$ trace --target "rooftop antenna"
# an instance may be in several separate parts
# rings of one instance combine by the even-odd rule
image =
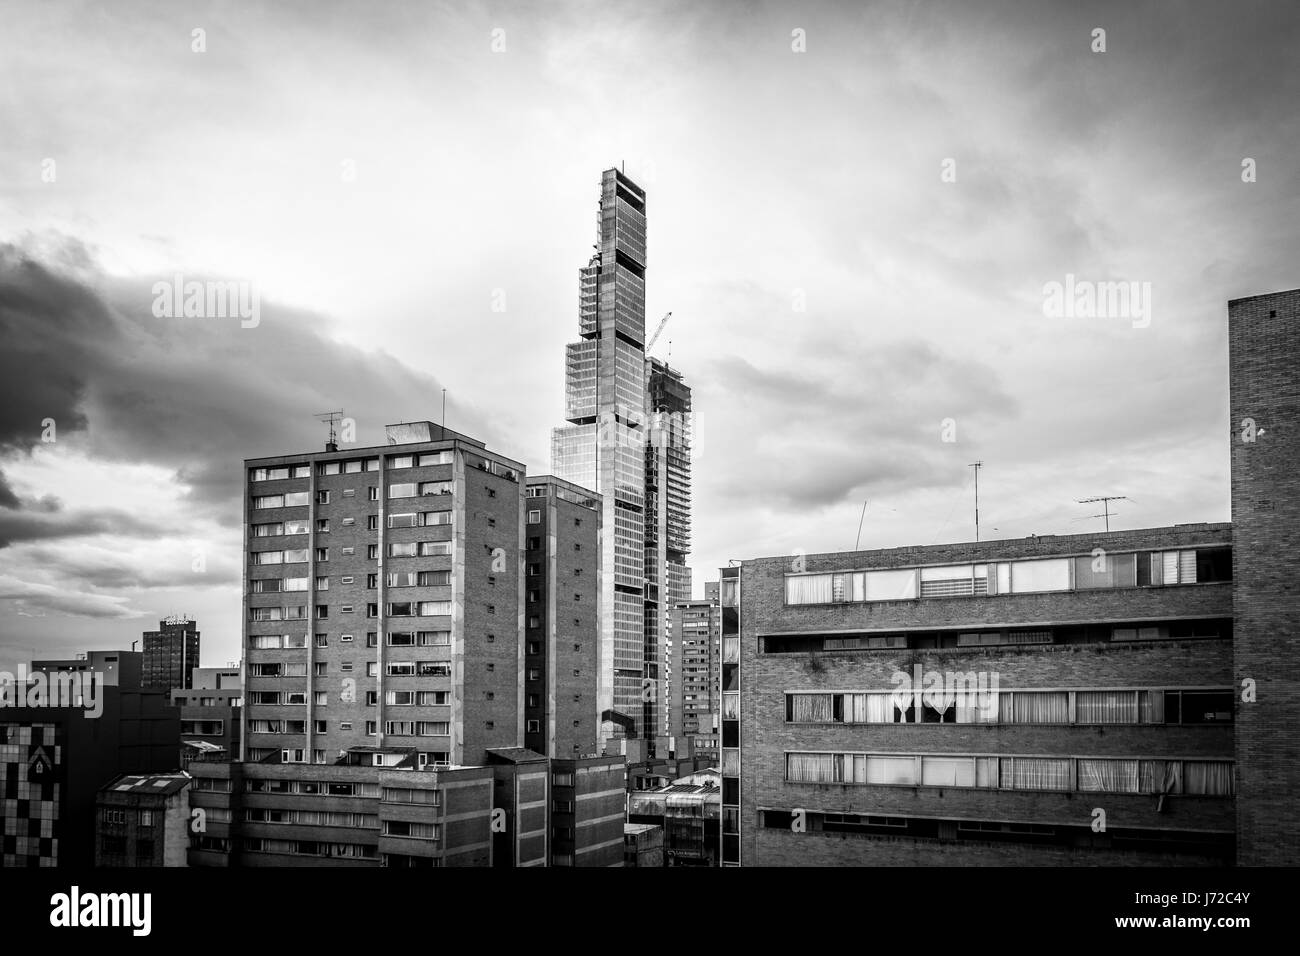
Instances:
[[[328,438],[326,446],[326,451],[334,452],[338,451],[336,424],[342,420],[344,412],[341,408],[340,410],[318,413],[314,416],[322,422],[328,423]]]
[[[1109,502],[1117,500],[1127,500],[1129,496],[1096,496],[1083,499],[1078,499],[1076,503],[1090,503],[1103,502],[1104,506],[1104,510],[1102,515],[1094,515],[1088,517],[1103,517],[1105,520],[1105,530],[1109,532]]]
[[[445,440],[445,428],[446,406],[446,389],[445,386],[442,390],[442,419],[440,425],[440,438]]]
[[[979,521],[978,494],[978,479],[979,469],[983,466],[983,461],[977,461],[968,465],[974,469],[974,485],[975,505],[974,509],[975,527],[975,538],[976,542],[980,542]]]
[[[857,536],[854,551],[859,550],[861,533],[864,521],[868,503],[867,500],[864,500]]]

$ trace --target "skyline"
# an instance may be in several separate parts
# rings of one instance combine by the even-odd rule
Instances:
[[[563,417],[562,346],[572,336],[578,270],[594,237],[592,195],[602,169],[624,162],[655,210],[648,240],[647,322],[675,313],[654,353],[684,373],[695,392],[693,594],[732,558],[851,549],[866,498],[862,548],[972,540],[970,461],[980,460],[981,538],[1102,530],[1080,498],[1124,494],[1113,529],[1228,520],[1226,301],[1297,286],[1284,239],[1296,213],[1297,77],[1284,66],[1298,29],[1271,8],[1249,4],[1173,24],[1144,11],[883,6],[867,11],[666,7],[583,24],[591,5],[569,5],[554,22],[394,4],[339,37],[275,8],[180,13],[160,6],[82,18],[56,8],[23,10],[0,50],[18,72],[24,99],[0,98],[0,126],[17,132],[0,145],[0,320],[7,399],[0,417],[0,668],[93,647],[127,646],[160,617],[185,611],[200,622],[207,666],[238,656],[242,460],[323,448],[326,430],[311,415],[340,406],[358,422],[357,446],[380,443],[387,422],[438,418],[442,387],[448,388],[448,426],[548,474],[550,426]],[[261,293],[261,321],[157,319],[150,310],[152,284],[175,276],[249,280]],[[1043,286],[1068,280],[1150,282],[1151,323],[1047,316]],[[206,53],[190,52],[191,21],[208,19]],[[141,63],[109,72],[115,46],[138,51]],[[1090,53],[1089,32],[1104,19],[1108,52]],[[611,67],[586,56],[602,44],[620,51]],[[97,90],[71,85],[91,71],[112,79]],[[1241,181],[1242,158],[1257,160],[1258,181]],[[44,418],[59,426],[53,446],[39,441]],[[794,28],[807,30],[807,53],[790,49]],[[57,180],[41,182],[43,159],[56,159]],[[505,31],[505,53],[490,52],[495,28]],[[945,418],[954,420],[957,442],[941,441]],[[422,95],[454,84],[460,98]]]

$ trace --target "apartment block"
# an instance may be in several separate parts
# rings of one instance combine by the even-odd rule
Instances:
[[[551,760],[551,828],[551,865],[559,867],[622,867],[624,858],[625,784],[625,761],[622,755]]]
[[[191,778],[183,771],[160,774],[132,774],[120,776],[99,791],[96,802],[95,867],[187,867],[190,817],[188,795]]]
[[[681,602],[673,608],[668,634],[664,680],[665,732],[669,737],[691,737],[694,752],[699,756],[716,761],[719,756],[721,693],[721,610],[716,600]]]
[[[170,617],[160,621],[158,631],[143,631],[142,683],[145,689],[159,690],[168,693],[174,689],[192,687],[192,670],[198,666],[200,658],[200,634],[195,621],[182,617]]]
[[[973,864],[1205,864],[1231,861],[1235,826],[1232,661],[1232,539],[1227,523],[744,561],[739,575],[740,645],[739,750],[728,750],[724,691],[724,774],[739,776],[740,862],[744,865],[937,865],[959,860]]]
[[[584,488],[549,475],[526,480],[525,625],[524,668],[520,675],[525,717],[524,743],[527,748],[550,757],[563,758],[595,755],[600,718],[598,689],[601,606],[600,568],[602,503],[600,497]]]
[[[421,868],[491,865],[494,776],[492,767],[445,767],[417,769],[415,755],[370,749],[351,751],[338,764],[301,766],[267,763],[196,763],[192,765],[191,809],[202,809],[202,830],[191,832],[190,866],[317,866]],[[397,760],[391,767],[384,758]]]
[[[520,683],[524,657],[523,465],[488,450],[483,443],[426,421],[387,426],[387,445],[342,450],[333,442],[322,451],[247,460],[243,759],[330,765],[357,747],[410,751],[421,765],[484,765],[489,749],[522,746],[525,728]]]
[[[1300,380],[1300,289],[1231,301],[1227,307],[1230,380],[1230,426],[1235,636],[1233,648],[1232,683],[1237,690],[1238,862],[1244,865],[1300,866],[1300,828],[1296,824],[1294,793],[1300,785],[1300,597],[1296,581],[1300,534]]]

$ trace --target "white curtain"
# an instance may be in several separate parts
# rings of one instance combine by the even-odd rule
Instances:
[[[787,605],[832,603],[832,589],[833,575],[829,574],[809,575],[791,576],[786,578],[786,601]]]
[[[1124,691],[1081,691],[1076,693],[1076,722],[1083,724],[1133,724],[1138,722],[1138,693],[1134,691]]]
[[[999,782],[997,757],[976,757],[975,761],[976,787],[996,788]]]
[[[1017,757],[1001,759],[1002,789],[1041,790],[1069,790],[1069,760],[1057,758],[1038,758]]]
[[[1138,760],[1094,759],[1079,759],[1078,764],[1078,779],[1079,789],[1084,791],[1118,793],[1139,793],[1140,773]]]
[[[984,691],[972,690],[957,694],[957,702],[956,723],[999,723],[999,699],[1002,695],[994,691]]]
[[[878,693],[864,695],[866,699],[866,723],[892,723],[894,719],[894,710],[891,695]]]
[[[739,718],[739,693],[728,692],[723,695],[723,719],[728,720],[734,720]]]
[[[792,699],[792,721],[797,722],[830,722],[832,718],[831,694],[793,694]]]
[[[923,757],[922,762],[922,783],[926,785],[954,787],[971,787],[975,785],[975,772],[974,759],[966,757],[957,758],[951,757]]]
[[[788,757],[787,777],[791,782],[834,783],[834,763],[832,754],[812,754],[790,753]]]
[[[843,722],[848,723],[868,723],[868,714],[867,705],[868,695],[863,693],[845,694],[843,702]]]
[[[877,784],[900,784],[915,785],[915,761],[913,757],[873,756],[867,757],[867,782]]]
[[[1012,707],[1003,713],[1003,721],[1009,723],[1069,723],[1068,692],[1012,692]]]

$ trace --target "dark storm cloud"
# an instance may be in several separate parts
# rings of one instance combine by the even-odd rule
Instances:
[[[1,361],[10,401],[0,419],[0,446],[13,450],[29,449],[40,440],[41,420],[55,418],[59,438],[101,460],[159,465],[172,470],[196,504],[225,524],[237,523],[243,458],[322,448],[326,430],[313,415],[341,407],[357,424],[357,445],[382,443],[385,423],[435,417],[439,382],[384,353],[370,353],[328,339],[328,322],[323,317],[262,301],[258,325],[245,328],[237,318],[158,318],[152,312],[154,282],[171,282],[172,274],[115,280],[102,274],[81,244],[67,239],[64,254],[50,258],[23,247],[0,244],[0,324],[7,346]],[[479,415],[462,411],[463,430],[491,441]]]
[[[60,508],[49,509],[37,505],[0,512],[0,549],[20,542],[77,538],[90,538],[103,535],[145,539],[153,538],[169,533],[172,529],[125,512],[111,509],[94,511],[87,509],[65,511]]]

